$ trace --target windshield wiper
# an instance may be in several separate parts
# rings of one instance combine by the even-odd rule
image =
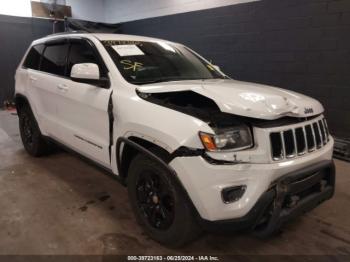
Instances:
[[[133,84],[140,84],[138,85],[147,84],[158,83],[165,82],[178,81],[195,80],[202,80],[215,79],[213,78],[160,78],[158,79],[154,79],[143,81],[132,81]]]
[[[148,84],[157,83],[166,82],[175,81],[177,80],[165,79],[152,79],[154,80],[138,81],[133,81],[130,83],[135,84],[141,85],[144,84]]]

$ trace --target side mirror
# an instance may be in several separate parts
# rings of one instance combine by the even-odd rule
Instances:
[[[72,80],[73,81],[83,83],[105,87],[108,83],[108,79],[101,78],[100,76],[100,72],[99,68],[97,64],[89,63],[83,63],[81,64],[77,64],[73,65],[70,76]]]

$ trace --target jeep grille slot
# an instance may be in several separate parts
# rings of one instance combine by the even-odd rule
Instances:
[[[311,152],[315,150],[315,138],[314,133],[311,127],[311,125],[306,125],[305,128],[307,141],[308,151]]]
[[[323,122],[324,121],[320,120],[318,122],[320,128],[321,136],[323,143],[324,144],[328,143],[327,142],[326,135],[325,136],[325,131],[324,127]]]
[[[298,155],[302,155],[306,153],[306,140],[305,131],[303,127],[301,127],[296,129],[295,130],[296,142]]]
[[[296,149],[294,137],[293,130],[286,130],[288,131],[284,131],[284,135],[283,135],[285,146],[285,150],[286,154],[285,154],[287,158],[291,158],[295,157],[295,147]]]
[[[322,142],[320,132],[317,121],[316,123],[313,123],[313,127],[315,135],[316,140],[316,144],[317,148],[321,148],[322,146]]]
[[[323,122],[326,135],[326,140],[328,143],[329,139],[329,132],[327,122],[325,118],[324,117]]]
[[[282,143],[282,138],[281,133],[277,132],[279,133],[271,133],[270,135],[270,139],[272,147],[272,156],[275,161],[284,159],[284,151]]]
[[[294,158],[314,151],[321,148],[329,142],[329,134],[325,119],[322,119],[306,125],[294,128],[276,132],[270,132],[270,138],[272,158],[275,161],[281,161],[279,160]]]

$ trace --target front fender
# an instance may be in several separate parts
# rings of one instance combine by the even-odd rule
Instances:
[[[149,141],[160,146],[171,153],[182,146],[202,149],[203,146],[199,138],[198,133],[200,131],[212,133],[213,131],[206,123],[192,116],[155,104],[149,102],[142,99],[136,94],[129,98],[121,96],[117,97],[115,110],[116,118],[116,141],[118,137],[128,137],[135,136]]]

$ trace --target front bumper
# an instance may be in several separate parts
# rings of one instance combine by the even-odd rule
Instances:
[[[334,194],[335,178],[335,167],[333,161],[324,161],[317,164],[313,165],[301,170],[295,171],[282,177],[273,183],[270,189],[263,194],[248,214],[240,218],[236,219],[216,221],[210,221],[203,219],[201,221],[203,227],[210,231],[218,231],[243,230],[247,229],[254,230],[260,236],[267,236],[272,234],[288,221],[302,214],[311,210],[321,203],[331,198]]]
[[[320,150],[299,158],[293,159],[288,161],[268,164],[256,164],[250,163],[231,165],[214,165],[210,164],[200,156],[186,157],[177,157],[168,164],[176,171],[178,177],[188,194],[202,220],[210,222],[241,219],[249,215],[254,209],[258,204],[266,198],[270,201],[269,197],[271,193],[267,193],[275,183],[288,174],[296,172],[301,173],[311,167],[323,162],[332,160],[333,144],[333,139]],[[246,190],[243,196],[237,201],[226,205],[221,198],[221,193],[224,188],[245,185]]]

